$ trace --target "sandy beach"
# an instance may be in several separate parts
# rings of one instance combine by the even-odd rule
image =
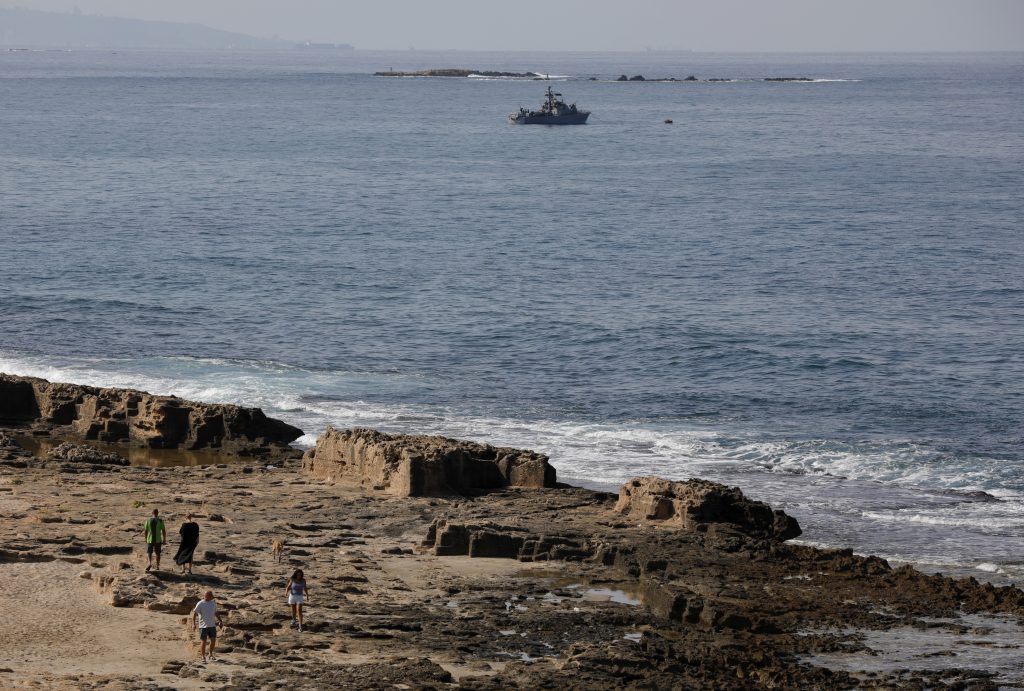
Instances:
[[[144,610],[111,608],[97,592],[90,581],[80,577],[82,566],[59,561],[41,563],[4,564],[0,596],[6,604],[3,625],[0,629],[0,667],[11,668],[5,683],[26,679],[73,683],[94,676],[139,676],[144,678],[168,661],[180,656],[181,626],[167,617],[154,617]]]

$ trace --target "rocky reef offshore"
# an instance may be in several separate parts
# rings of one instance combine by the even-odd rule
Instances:
[[[300,689],[349,688],[583,689],[754,688],[997,688],[1004,683],[989,669],[937,662],[872,667],[871,636],[921,628],[958,640],[968,629],[961,617],[983,615],[1019,626],[1024,617],[1024,591],[893,567],[881,559],[791,543],[802,531],[796,519],[735,489],[704,480],[632,479],[615,495],[560,484],[549,458],[539,453],[438,437],[389,434],[368,429],[327,430],[305,454],[289,446],[302,432],[255,409],[0,375],[0,579],[8,621],[0,635],[0,687]],[[198,661],[198,638],[187,626],[189,612],[206,589],[214,590],[224,621],[215,662]],[[171,538],[161,569],[148,573],[140,526],[155,507],[165,518]],[[189,512],[202,527],[194,575],[182,574],[171,559],[177,526]],[[311,588],[304,632],[293,630],[283,592],[295,568],[303,568]],[[16,596],[27,582],[53,603],[43,627],[32,599]],[[161,449],[160,465],[129,463],[130,449]],[[201,465],[190,464],[194,451],[208,454]]]

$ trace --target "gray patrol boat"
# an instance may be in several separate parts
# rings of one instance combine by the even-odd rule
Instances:
[[[537,111],[529,110],[521,107],[519,111],[508,115],[510,122],[517,124],[573,125],[578,124],[584,124],[591,112],[578,109],[575,103],[568,105],[562,100],[562,94],[553,92],[549,85],[546,96],[546,100]]]

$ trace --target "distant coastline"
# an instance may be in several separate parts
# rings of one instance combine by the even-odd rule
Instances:
[[[331,43],[316,43],[307,41],[294,44],[294,47],[302,50],[350,51],[355,50],[354,46],[346,43],[339,44]]]
[[[311,49],[354,50],[352,45],[302,42],[273,38],[265,38],[215,29],[200,24],[143,20],[76,13],[58,13],[16,8],[0,8],[0,48],[53,48],[172,49],[215,50],[233,49],[252,50]]]
[[[573,79],[564,75],[552,76],[548,74],[528,71],[524,72],[485,70],[466,68],[435,68],[411,71],[389,70],[374,72],[374,76],[391,77],[472,78],[501,79],[522,79],[542,81]],[[652,78],[639,74],[629,77],[623,74],[617,77],[601,78],[592,75],[587,81],[639,82],[654,83],[714,83],[759,81],[773,83],[804,83],[846,81],[860,81],[851,79],[814,78],[806,76],[769,76],[757,78],[728,78],[722,77],[700,78],[691,74],[684,78],[670,77],[656,77]]]
[[[454,77],[463,78],[475,76],[529,79],[545,79],[544,75],[534,72],[519,72],[484,70],[461,68],[438,68],[414,71],[396,71],[389,68],[389,70],[374,72],[375,76],[396,77]]]

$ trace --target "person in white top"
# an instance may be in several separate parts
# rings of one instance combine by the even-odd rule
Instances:
[[[213,592],[208,590],[205,594],[204,598],[197,603],[192,612],[192,630],[196,631],[196,623],[198,617],[203,662],[207,661],[206,645],[208,639],[210,643],[209,660],[213,662],[216,639],[216,629],[217,625],[224,626],[217,609]]]
[[[303,605],[306,604],[309,596],[309,589],[302,569],[296,569],[287,584],[286,591],[287,598],[292,611],[292,627],[297,628],[299,632],[303,632]]]

